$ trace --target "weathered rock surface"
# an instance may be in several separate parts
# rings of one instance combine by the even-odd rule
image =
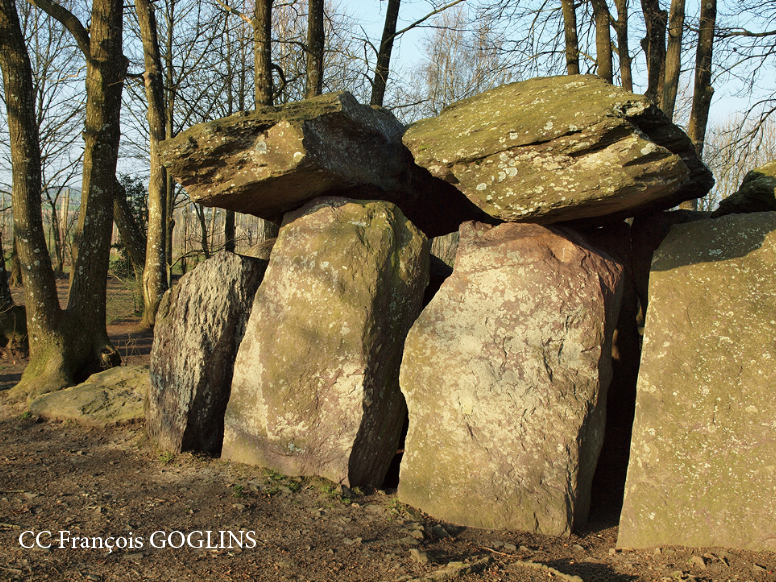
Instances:
[[[582,525],[587,519],[591,483],[603,437],[607,387],[611,378],[611,341],[620,301],[622,266],[591,248],[581,237],[566,229],[527,224],[505,224],[495,227],[469,222],[462,225],[455,270],[412,327],[405,346],[400,382],[409,410],[409,425],[399,483],[399,500],[441,519],[466,526],[525,530],[551,535],[568,535],[574,525]]]
[[[776,211],[776,161],[772,161],[747,173],[737,191],[727,198],[721,201],[717,210],[712,214],[713,218],[735,213],[748,213],[772,211]]]
[[[776,545],[776,403],[773,394],[776,383],[776,300],[776,283],[773,266],[776,262],[776,212],[726,216],[716,220],[675,225],[655,255],[650,278],[650,295],[638,389],[632,447],[617,545],[624,547],[676,545],[704,547],[713,546],[775,551]]]
[[[714,183],[711,173],[698,158],[689,138],[643,96],[631,94],[594,76],[563,76],[537,79],[501,86],[447,107],[437,118],[422,120],[410,126],[403,138],[419,165],[429,169],[433,175],[454,185],[487,213],[505,221],[547,223],[610,215],[618,220],[642,212],[670,208],[683,201],[705,195]]]
[[[146,411],[146,424],[149,435],[165,450],[177,453],[188,450],[216,454],[220,451],[223,437],[223,420],[230,392],[234,362],[256,294],[268,262],[223,251],[181,278],[177,285],[165,294],[158,311],[151,357],[151,388]]]
[[[71,420],[83,424],[102,428],[110,426],[142,421],[144,414],[144,401],[148,394],[149,384],[148,366],[120,366],[92,375],[83,383],[73,387],[43,395],[30,402],[29,409],[32,414],[48,420],[64,421]]]
[[[361,199],[379,199],[394,202],[428,237],[455,231],[461,222],[479,217],[483,213],[454,188],[431,177],[427,171],[416,166],[410,153],[401,143],[404,127],[388,110],[361,105],[348,92],[339,92],[277,107],[262,107],[252,112],[197,125],[161,145],[161,155],[168,170],[186,189],[193,200],[207,206],[216,206],[254,215],[279,223],[284,214],[321,195],[338,195]]]
[[[265,279],[256,296],[248,327],[237,357],[231,395],[226,414],[223,458],[271,468],[287,475],[318,475],[346,485],[380,485],[396,452],[406,408],[397,382],[405,336],[420,310],[421,301],[429,276],[428,242],[421,232],[390,202],[322,198],[287,216],[272,252]]]

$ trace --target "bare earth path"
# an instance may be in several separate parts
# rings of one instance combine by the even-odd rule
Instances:
[[[0,395],[0,580],[129,581],[133,580],[392,581],[439,579],[534,582],[551,580],[632,582],[689,580],[708,581],[776,581],[776,555],[718,548],[690,549],[680,547],[616,552],[617,500],[599,500],[587,528],[571,538],[551,538],[515,532],[497,532],[452,527],[400,505],[393,490],[343,493],[326,481],[293,479],[207,457],[161,455],[150,445],[141,424],[103,430],[91,429],[68,423],[47,423],[24,417],[22,404],[8,402],[4,393],[14,382],[7,379],[23,362],[2,361]],[[146,362],[151,336],[134,331],[131,318],[114,317],[110,333],[132,364]],[[19,537],[27,531],[52,533],[39,539],[51,548],[23,548]],[[237,538],[243,530],[243,549],[225,533],[222,547],[220,531],[233,533]],[[156,548],[166,541],[179,546],[190,533],[191,546]],[[108,550],[104,544],[126,543],[127,547]],[[21,542],[33,546],[34,535],[25,534]],[[60,547],[60,532],[68,540]],[[206,548],[209,530],[211,549]]]

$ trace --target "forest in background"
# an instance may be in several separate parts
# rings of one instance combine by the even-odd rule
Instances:
[[[91,361],[111,366],[117,358],[104,332],[104,293],[109,260],[132,264],[144,297],[143,325],[153,326],[156,308],[173,274],[220,249],[243,248],[275,235],[277,226],[262,220],[192,203],[155,160],[156,145],[191,125],[267,105],[279,105],[327,92],[348,90],[361,102],[386,107],[405,123],[438,114],[446,105],[499,85],[542,75],[588,73],[650,97],[676,123],[684,127],[718,180],[713,193],[697,205],[707,210],[736,189],[746,171],[776,157],[774,59],[776,52],[776,1],[731,0],[695,2],[648,0],[476,0],[426,1],[423,16],[411,22],[400,19],[402,7],[419,4],[398,0],[373,2],[386,20],[382,38],[371,38],[346,5],[324,0],[204,0],[135,0],[134,5],[112,0],[0,0],[0,54],[4,80],[0,121],[0,194],[3,248],[19,257],[34,340],[26,380],[47,374],[51,386],[67,384]],[[409,67],[391,58],[394,45],[412,29],[423,29],[419,60]],[[751,96],[746,112],[713,113],[715,92]],[[68,306],[60,306],[50,291],[52,278],[70,272],[71,290]],[[61,361],[54,373],[44,363],[54,352]],[[78,253],[85,240],[90,252]],[[119,238],[124,254],[115,253]]]
[[[394,62],[383,104],[405,123],[436,115],[448,104],[510,81],[567,72],[563,2],[427,2],[429,18],[416,26],[424,29],[419,61],[410,69]],[[166,0],[155,3],[171,136],[194,124],[254,108],[254,31],[248,17],[256,10],[252,2],[231,3]],[[17,5],[32,61],[43,156],[43,215],[50,255],[63,270],[69,266],[68,246],[79,208],[83,147],[81,137],[85,104],[85,70],[74,41],[59,22],[26,2]],[[745,112],[712,112],[704,157],[718,180],[712,195],[700,201],[700,209],[713,209],[719,201],[736,190],[745,172],[776,157],[776,135],[768,116],[775,104],[768,93],[768,71],[773,77],[773,13],[741,1],[721,4],[715,30],[717,42],[712,86],[765,99]],[[379,41],[370,37],[345,3],[327,2],[324,6],[325,34],[323,92],[348,90],[362,102],[369,102]],[[122,104],[122,138],[118,169],[134,185],[147,183],[149,153],[141,35],[136,16],[128,5],[124,52],[131,59]],[[277,105],[305,98],[307,0],[274,3],[272,14],[272,60],[277,93],[272,102]],[[184,273],[192,259],[205,258],[225,245],[226,213],[191,203],[183,189],[174,185],[173,218],[180,230],[173,231],[171,264]],[[639,93],[647,90],[646,5],[632,6],[618,0],[609,10],[614,84],[628,85],[623,61],[630,59],[632,89]],[[698,36],[698,5],[684,7],[680,67],[674,121],[687,129],[692,105],[692,64]],[[575,3],[580,73],[596,73],[596,8],[593,2]],[[0,116],[0,229],[8,251],[12,240],[10,161],[7,120]],[[246,248],[263,239],[262,225],[253,217],[237,216],[235,236],[239,247]],[[73,13],[88,20],[89,5],[63,2]],[[658,8],[670,16],[680,11],[677,2]],[[620,56],[619,45],[633,37],[626,59]],[[142,203],[135,205],[137,220],[144,222]],[[622,36],[621,11],[627,18],[627,36]],[[119,232],[115,227],[111,241],[121,249]],[[382,11],[387,2],[375,2],[374,10]],[[668,47],[673,33],[667,23]],[[136,187],[132,196],[143,195]]]

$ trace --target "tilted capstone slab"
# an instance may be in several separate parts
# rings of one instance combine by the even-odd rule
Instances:
[[[456,231],[459,223],[486,216],[454,187],[431,176],[428,171],[416,165],[410,152],[401,142],[405,127],[386,109],[359,104],[349,92],[337,92],[275,107],[271,106],[196,125],[160,145],[161,156],[167,169],[197,203],[251,214],[278,223],[286,212],[295,210],[316,197],[335,195],[368,200],[377,199],[393,202],[429,237]]]

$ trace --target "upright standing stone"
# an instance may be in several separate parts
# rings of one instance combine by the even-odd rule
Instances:
[[[262,280],[268,262],[223,251],[188,273],[163,297],[158,313],[151,355],[151,385],[146,406],[146,424],[149,435],[164,449],[176,453],[187,450],[216,454],[220,451],[223,437],[223,420],[229,396],[234,362],[257,289]]]
[[[315,200],[296,212],[287,215],[272,253],[264,282],[257,294],[246,334],[238,355],[226,419],[223,458],[263,466],[291,475],[318,475],[348,485],[381,484],[396,450],[407,409],[397,383],[404,339],[419,310],[429,275],[428,243],[424,235],[391,203],[328,198]]]
[[[618,539],[620,547],[643,547],[667,545],[715,546],[776,551],[776,400],[773,393],[776,386],[776,277],[776,212],[751,214],[735,214],[716,219],[674,226],[654,256],[649,285],[650,302],[647,315],[630,460]]]
[[[519,529],[550,535],[565,535],[587,519],[591,483],[603,437],[607,387],[611,377],[611,342],[620,302],[622,266],[593,249],[572,231],[529,224],[504,224],[494,228],[480,223],[464,223],[454,271],[413,326],[406,343],[400,380],[409,410],[409,425],[399,483],[399,499],[436,517],[458,524],[482,528]]]

